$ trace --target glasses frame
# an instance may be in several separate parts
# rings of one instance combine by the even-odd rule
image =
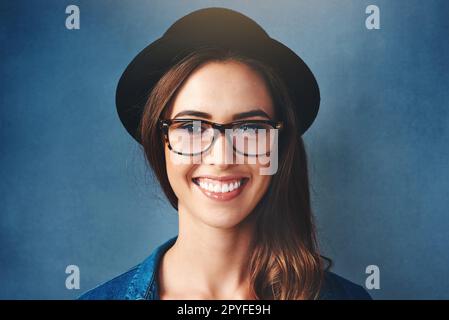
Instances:
[[[259,123],[266,124],[270,125],[274,129],[283,130],[283,121],[263,120],[259,119],[255,120],[240,120],[224,124],[215,123],[207,120],[197,119],[184,118],[182,119],[159,119],[159,127],[164,135],[165,142],[167,142],[169,150],[177,154],[187,156],[194,156],[202,154],[210,149],[214,144],[216,140],[216,131],[214,130],[214,134],[210,146],[204,150],[200,152],[194,153],[185,153],[179,152],[173,149],[170,143],[169,138],[169,129],[171,125],[175,123],[179,123],[191,121],[199,121],[207,124],[211,126],[212,128],[218,130],[220,134],[224,134],[227,138],[228,142],[232,144],[234,152],[243,155],[247,157],[256,157],[262,155],[251,155],[238,151],[233,142],[228,140],[232,137],[226,134],[226,129],[233,129],[235,126],[246,123]]]

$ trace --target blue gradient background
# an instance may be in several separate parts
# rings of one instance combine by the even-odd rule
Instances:
[[[317,0],[299,1],[85,1],[28,1],[2,1],[0,5],[1,24],[0,199],[0,298],[70,299],[126,270],[146,257],[154,247],[177,233],[177,213],[168,204],[145,164],[141,150],[119,123],[114,104],[115,87],[121,73],[135,54],[158,37],[178,18],[196,9],[212,6],[222,6],[238,10],[260,23],[270,35],[289,46],[305,60],[314,72],[320,85],[322,104],[316,123],[304,136],[309,156],[314,210],[318,219],[320,242],[325,254],[335,259],[335,272],[364,285],[366,265],[377,264],[381,272],[381,289],[369,291],[373,297],[388,299],[449,298],[449,217],[449,145],[449,80],[449,1],[381,1]],[[81,272],[81,290],[65,289],[65,267],[71,264],[79,265]],[[379,5],[381,14],[381,30],[365,29],[365,7],[370,4]],[[67,30],[65,8],[71,4],[79,5],[81,13],[81,30]]]

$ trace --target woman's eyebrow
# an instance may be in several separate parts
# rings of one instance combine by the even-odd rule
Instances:
[[[258,116],[263,117],[270,119],[269,115],[260,109],[255,109],[250,111],[239,113],[233,115],[232,119],[235,120]],[[185,110],[178,113],[173,117],[176,118],[184,116],[193,116],[207,119],[211,119],[212,115],[208,113],[199,111],[191,110]]]
[[[213,117],[209,114],[204,112],[192,110],[186,110],[178,113],[173,117],[176,118],[184,116],[192,116],[199,117],[207,119],[211,119]]]
[[[234,114],[233,119],[234,120],[242,119],[246,118],[259,116],[260,117],[264,117],[268,119],[270,119],[269,115],[260,109],[255,109],[250,111],[236,114]]]

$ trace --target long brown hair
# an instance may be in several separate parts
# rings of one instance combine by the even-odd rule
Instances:
[[[323,263],[318,248],[313,215],[311,210],[306,153],[302,137],[298,135],[293,103],[284,82],[272,67],[254,59],[228,49],[209,47],[203,47],[191,52],[178,60],[170,69],[166,71],[149,94],[139,127],[143,149],[147,160],[172,206],[176,209],[178,200],[171,187],[167,175],[165,164],[164,141],[157,120],[164,117],[178,89],[195,69],[208,62],[233,60],[244,63],[260,74],[268,85],[275,106],[276,118],[284,122],[284,128],[279,136],[279,152],[278,171],[273,176],[267,191],[251,214],[256,216],[256,231],[253,237],[253,248],[250,259],[250,276],[252,295],[258,299],[318,299],[324,275]]]

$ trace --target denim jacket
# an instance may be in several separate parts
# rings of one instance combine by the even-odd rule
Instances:
[[[155,248],[148,258],[141,263],[122,274],[90,290],[79,297],[80,300],[159,300],[157,274],[159,263],[164,253],[175,243],[177,236],[176,236]],[[331,272],[326,271],[324,284],[321,290],[319,299],[371,299],[371,297],[364,288],[350,281]]]

